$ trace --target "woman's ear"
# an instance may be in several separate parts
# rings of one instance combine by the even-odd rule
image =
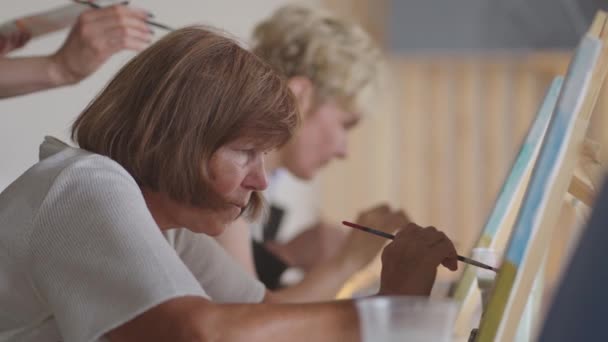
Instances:
[[[287,82],[290,89],[297,99],[300,112],[304,115],[309,112],[312,108],[314,101],[314,86],[312,82],[308,77],[302,76],[294,76],[289,78]]]

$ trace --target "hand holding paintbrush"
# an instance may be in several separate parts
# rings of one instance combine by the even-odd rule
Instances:
[[[50,58],[57,67],[55,74],[60,75],[62,79],[68,79],[72,83],[76,83],[94,72],[109,58],[116,53],[125,50],[140,52],[149,46],[153,38],[153,32],[144,21],[149,17],[146,11],[129,7],[119,4],[96,10],[88,10],[79,15],[62,47]]]
[[[163,24],[153,21],[150,19],[146,19],[145,21],[148,25],[163,29],[163,30],[170,31],[168,32],[175,30],[167,25]],[[98,4],[93,1],[87,0],[73,0],[76,2],[90,7],[96,9],[101,9],[105,7]],[[125,5],[128,5],[129,1],[125,1],[121,4]],[[151,18],[154,16],[150,13],[148,13],[149,17]]]
[[[395,295],[428,296],[434,284],[439,264],[453,271],[457,269],[457,254],[453,244],[444,233],[432,227],[424,228],[420,227],[415,224],[407,222],[394,236],[393,240],[382,250],[382,262],[381,281],[379,295]],[[375,231],[385,237],[394,235],[389,233]],[[367,238],[384,242],[386,240],[369,237]],[[368,230],[363,228],[366,232],[356,231],[360,234],[368,234]]]
[[[346,221],[341,222],[347,226],[364,231],[368,233],[372,234],[392,240],[395,240],[395,235],[388,233],[372,228]],[[458,260],[469,264],[475,266],[490,270],[497,272],[498,269],[469,258],[462,256],[458,255],[457,258]]]
[[[363,268],[375,259],[387,243],[387,240],[370,238],[369,234],[356,230],[352,230],[346,239],[340,251],[341,259],[352,268],[358,270]],[[392,210],[387,204],[381,204],[361,212],[358,216],[356,222],[363,225],[378,227],[395,227],[385,230],[389,233],[396,233],[398,227],[406,226],[410,221],[406,214],[402,211]]]
[[[149,18],[148,12],[115,3],[118,0],[106,0],[102,3],[114,5],[100,9],[91,10],[89,6],[75,3],[10,21],[0,26],[0,55],[22,46],[30,39],[71,26],[70,32],[60,48],[49,55],[9,58],[3,59],[2,81],[3,85],[0,94],[0,98],[10,97],[77,83],[89,76],[97,70],[113,55],[123,50],[143,51],[151,42],[154,34],[146,22]]]

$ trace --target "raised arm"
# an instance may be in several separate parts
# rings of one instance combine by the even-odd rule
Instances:
[[[97,10],[90,10],[82,13],[71,30],[68,37],[61,48],[55,53],[49,56],[0,58],[0,98],[5,98],[76,83],[93,73],[114,53],[126,49],[141,51],[149,44],[152,38],[152,32],[144,21],[148,15],[145,11],[119,5]]]

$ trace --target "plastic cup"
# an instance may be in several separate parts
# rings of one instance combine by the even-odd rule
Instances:
[[[359,318],[362,340],[364,342],[405,342],[425,342],[429,341],[438,342],[446,342],[452,340],[453,327],[458,306],[457,302],[450,300],[438,300],[421,297],[389,296],[373,297],[358,300],[356,304]]]
[[[495,282],[496,272],[477,267],[476,271],[476,275],[478,286],[480,290],[482,301],[482,308],[485,309],[489,301]],[[498,259],[494,250],[489,248],[474,248],[472,251],[472,258],[483,263],[496,267]]]

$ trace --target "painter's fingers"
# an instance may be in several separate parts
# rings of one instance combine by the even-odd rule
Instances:
[[[110,6],[99,9],[91,10],[86,12],[91,21],[99,21],[114,20],[126,17],[132,17],[137,18],[143,21],[149,19],[152,15],[147,11],[139,8],[127,6],[123,4],[118,5]]]
[[[140,17],[131,13],[118,16],[109,16],[89,21],[84,21],[83,24],[85,30],[89,30],[92,35],[102,35],[111,30],[118,28],[135,30],[140,32],[143,34],[151,36],[153,32],[149,25]]]
[[[117,28],[107,33],[104,40],[107,45],[108,49],[114,52],[124,49],[128,49],[136,51],[141,51],[145,49],[150,43],[150,39],[149,35],[144,34],[139,31],[128,28],[127,29]]]
[[[445,233],[432,226],[428,226],[417,230],[411,233],[412,237],[418,239],[419,243],[424,244],[428,249],[428,251],[424,253],[428,254],[428,259],[435,265],[441,264],[451,270],[456,270],[458,266],[457,261],[457,252],[452,242]]]
[[[458,268],[458,262],[457,258],[458,256],[455,248],[451,240],[446,236],[445,238],[438,241],[433,247],[433,254],[436,258],[437,263],[441,264],[452,271],[456,271]]]
[[[363,211],[363,214],[376,213],[387,213],[391,210],[390,209],[389,205],[385,203],[382,203]]]
[[[432,226],[424,228],[424,232],[429,236],[425,240],[428,241],[428,246],[432,248],[437,248],[442,253],[446,253],[447,256],[456,258],[457,256],[456,250],[452,242],[449,238],[445,232],[439,230]]]
[[[392,214],[392,220],[390,226],[386,228],[389,229],[393,233],[406,226],[410,223],[409,219],[408,218],[404,213],[404,212],[400,210],[401,211],[397,211]]]
[[[20,48],[24,46],[31,38],[31,37],[30,33],[26,32],[20,32],[18,35],[16,42],[16,48]]]
[[[385,204],[381,204],[370,209],[366,210],[359,214],[356,223],[365,226],[373,228],[378,229],[385,226],[385,222],[389,217],[391,213],[389,206]]]

